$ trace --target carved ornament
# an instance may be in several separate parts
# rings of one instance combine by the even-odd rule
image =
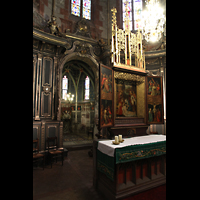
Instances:
[[[47,96],[50,94],[50,90],[51,88],[49,84],[47,83],[46,82],[43,86],[44,95]]]
[[[134,74],[120,72],[116,72],[115,70],[114,74],[114,78],[117,79],[122,79],[126,80],[135,81],[139,83],[137,84],[142,83],[145,81],[145,77],[143,76],[138,75]]]

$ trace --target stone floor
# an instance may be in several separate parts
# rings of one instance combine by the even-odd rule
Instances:
[[[88,133],[84,131],[74,131],[70,133],[63,134],[63,147],[68,148],[70,146],[87,145],[91,146],[93,144],[93,140],[91,135],[88,135]]]
[[[57,161],[57,163],[53,163],[52,168],[49,164],[45,166],[44,170],[40,167],[33,167],[33,200],[91,200],[104,200],[105,198],[98,192],[94,189],[93,184],[93,158],[88,156],[89,149],[84,149],[86,150],[81,150],[69,151],[67,156],[64,161],[62,167],[61,161]]]
[[[33,200],[105,200],[104,196],[93,188],[93,158],[88,156],[88,152],[90,148],[87,149],[68,151],[68,155],[65,158],[62,166],[62,162],[58,160],[57,163],[53,163],[52,168],[50,164],[45,166],[44,171],[42,167],[33,167]],[[125,198],[124,200],[166,200],[166,184],[152,189],[142,193],[137,194],[132,197]]]

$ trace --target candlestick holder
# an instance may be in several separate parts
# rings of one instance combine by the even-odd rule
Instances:
[[[113,144],[115,145],[119,145],[121,143],[119,142],[112,141]]]

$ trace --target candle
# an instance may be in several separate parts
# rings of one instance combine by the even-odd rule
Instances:
[[[119,142],[122,142],[122,135],[119,135]]]
[[[118,136],[115,136],[115,143],[116,143],[120,142],[118,140]]]

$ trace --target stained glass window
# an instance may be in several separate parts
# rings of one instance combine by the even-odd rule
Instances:
[[[125,18],[126,14],[125,9],[125,2],[128,2],[128,14],[130,22],[129,21],[130,25],[129,23],[129,29],[132,30],[132,0],[122,0],[123,4],[123,8],[122,6],[123,12],[123,29],[125,29]]]
[[[62,80],[62,99],[66,99],[67,92],[68,88],[68,79],[65,75]]]
[[[141,20],[141,16],[142,6],[142,0],[133,0],[134,2],[134,6],[133,4],[134,10],[134,30],[137,30],[139,28],[139,24],[138,21],[135,20]]]
[[[130,30],[132,30],[132,16],[133,14],[134,24],[134,30],[137,30],[139,27],[139,23],[140,22],[136,21],[141,19],[142,4],[142,0],[122,0],[123,8],[122,6],[123,12],[123,29],[125,29],[125,22],[124,24],[125,18],[125,13],[126,15],[125,8],[125,2],[128,2],[128,10],[130,11],[128,11],[130,23],[129,26]],[[133,6],[132,4],[133,2]],[[132,9],[133,7],[133,11]]]
[[[71,14],[75,15],[76,16],[80,17],[80,5],[81,1],[80,3],[81,0],[71,0]]]
[[[80,17],[81,13],[82,15],[82,17],[86,19],[91,20],[91,0],[71,0],[71,14],[75,15],[76,16]],[[82,5],[82,9],[80,10],[81,5]]]
[[[91,0],[83,0],[83,12],[82,10],[83,13],[82,14],[83,18],[90,20],[91,18]]]
[[[88,76],[87,76],[85,80],[85,100],[89,100],[89,94],[90,84],[90,80]]]

